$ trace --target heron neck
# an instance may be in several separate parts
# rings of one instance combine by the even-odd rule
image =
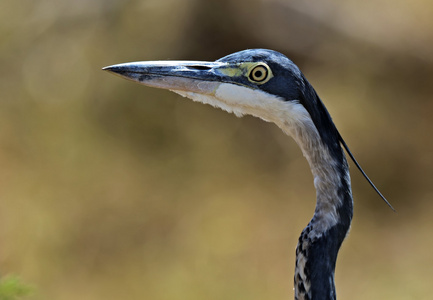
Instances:
[[[314,215],[310,222],[300,235],[298,244],[296,250],[296,262],[294,284],[295,282],[295,300],[336,300],[336,295],[334,281],[334,275],[336,262],[339,249],[350,227],[353,212],[352,207],[353,207],[348,174],[340,173],[340,182],[334,186],[329,186],[328,190],[317,190],[317,203]],[[330,194],[336,196],[336,200],[329,198]]]
[[[334,280],[335,265],[339,249],[349,229],[353,213],[353,203],[350,184],[350,177],[347,162],[345,156],[337,138],[324,141],[307,120],[300,126],[287,126],[282,128],[295,139],[309,163],[314,179],[317,200],[314,215],[310,222],[301,234],[296,251],[295,286],[295,300],[325,300],[336,299]]]

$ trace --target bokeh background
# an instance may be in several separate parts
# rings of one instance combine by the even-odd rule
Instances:
[[[324,101],[341,133],[365,170],[397,210],[394,214],[381,200],[352,165],[355,216],[350,235],[341,249],[336,272],[338,299],[430,299],[433,292],[433,218],[432,154],[433,4],[427,0],[404,1],[388,0],[364,1],[202,0],[119,0],[29,1],[2,1],[0,6],[0,275],[15,274],[37,289],[28,299],[84,300],[109,299],[291,299],[295,253],[298,235],[312,216],[315,203],[315,193],[309,168],[296,144],[275,126],[251,117],[239,118],[208,106],[198,104],[166,91],[147,88],[102,72],[103,66],[130,61],[168,59],[214,60],[230,53],[248,48],[270,48],[284,53],[299,66]]]

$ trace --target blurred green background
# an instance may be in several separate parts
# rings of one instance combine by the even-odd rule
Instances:
[[[426,0],[405,1],[385,0],[373,1],[181,0],[121,0],[29,1],[2,1],[0,10],[0,275],[14,274],[37,288],[31,299],[168,299],[292,299],[293,272],[297,237],[314,212],[315,193],[309,168],[296,144],[275,126],[251,117],[239,118],[208,106],[198,104],[166,91],[147,88],[100,71],[103,66],[130,61],[169,59],[214,60],[233,52],[249,48],[270,48],[284,53],[299,66],[325,103],[342,135],[365,170],[398,211],[395,215],[372,190],[356,169],[352,167],[355,216],[350,235],[342,247],[337,264],[336,280],[338,299],[431,299],[433,271],[432,213],[433,209],[432,161],[433,3]]]

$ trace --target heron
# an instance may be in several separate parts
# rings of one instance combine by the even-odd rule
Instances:
[[[313,216],[300,235],[296,249],[296,259],[294,281],[294,294],[296,300],[327,300],[336,299],[334,276],[337,257],[340,247],[350,228],[353,215],[353,201],[348,163],[345,155],[344,149],[370,184],[383,200],[393,209],[390,204],[373,184],[356,160],[337,129],[330,115],[315,90],[297,66],[286,56],[276,51],[264,49],[250,49],[231,54],[215,61],[148,61],[117,64],[102,69],[147,86],[169,90],[198,102],[208,104],[239,116],[252,115],[265,121],[274,123],[295,140],[310,166],[316,191],[316,204]]]

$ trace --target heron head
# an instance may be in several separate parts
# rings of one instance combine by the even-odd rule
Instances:
[[[275,51],[262,49],[255,49],[237,52],[213,62],[199,61],[150,61],[126,63],[106,67],[103,69],[125,78],[148,86],[167,89],[199,102],[203,102],[233,113],[239,116],[246,114],[254,115],[268,121],[277,123],[286,109],[282,109],[289,102],[299,102],[302,97],[302,89],[304,85],[303,75],[295,64],[284,55]]]

